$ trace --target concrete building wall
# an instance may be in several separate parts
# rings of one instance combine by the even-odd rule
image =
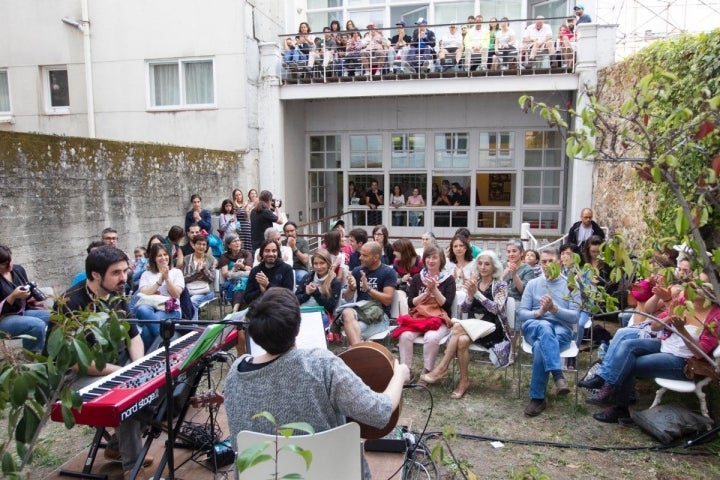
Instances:
[[[128,141],[143,141],[242,151],[257,149],[257,130],[253,123],[260,68],[257,41],[277,40],[283,1],[264,1],[260,5],[232,0],[216,0],[211,6],[191,0],[163,0],[148,3],[140,0],[88,0],[93,103],[97,137]],[[0,130],[50,133],[77,136],[88,136],[88,108],[82,31],[61,21],[63,17],[81,21],[81,1],[6,0],[0,4],[0,67],[7,67],[10,81],[13,123],[0,124]],[[148,60],[209,57],[214,61],[215,105],[208,107],[154,111],[149,108]],[[67,66],[69,81],[70,110],[61,114],[48,114],[45,107],[42,66]]]
[[[219,209],[222,199],[229,197],[233,188],[240,188],[245,192],[256,185],[248,183],[244,156],[235,152],[41,135],[0,132],[0,230],[0,243],[11,247],[16,262],[25,266],[31,276],[39,285],[52,286],[60,290],[67,287],[72,277],[84,267],[85,250],[90,241],[98,239],[102,229],[110,225],[119,231],[119,246],[131,256],[135,246],[145,245],[152,234],[166,234],[172,225],[184,226],[184,216],[190,205],[189,198],[192,193],[200,193],[205,209]]]

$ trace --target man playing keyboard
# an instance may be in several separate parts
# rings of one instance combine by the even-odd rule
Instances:
[[[109,246],[102,246],[91,251],[86,259],[85,265],[87,280],[64,293],[63,313],[67,315],[74,311],[86,309],[114,309],[120,317],[128,317],[128,307],[123,297],[129,266],[129,259],[122,250]],[[105,449],[105,458],[122,464],[125,479],[130,478],[131,471],[142,449],[141,433],[143,425],[137,416],[124,421],[116,430],[116,434]],[[122,348],[118,353],[117,363],[106,363],[104,370],[98,371],[93,364],[88,369],[88,376],[78,378],[72,388],[77,390],[96,381],[98,376],[105,376],[121,368],[124,363],[142,358],[144,354],[144,346],[138,327],[132,323],[129,333],[131,340],[129,348]],[[154,460],[150,455],[146,455],[143,464],[144,468],[150,466]],[[143,478],[142,469],[137,478]]]

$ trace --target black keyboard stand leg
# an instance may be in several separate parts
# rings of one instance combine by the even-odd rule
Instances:
[[[194,396],[207,367],[208,358],[204,358],[200,360],[199,369],[195,371],[194,375],[189,376],[192,383],[185,383],[185,387],[182,389],[182,383],[176,383],[176,387],[174,391],[173,398],[177,405],[182,405],[182,406],[173,427],[173,445],[166,444],[165,454],[161,458],[155,474],[155,478],[160,478],[168,461],[168,455],[176,445],[174,441],[184,421],[190,406],[189,397]]]
[[[95,434],[82,471],[74,471],[61,469],[59,473],[60,476],[67,476],[77,478],[81,478],[101,480],[107,480],[107,474],[91,474],[92,470],[99,448],[106,448],[106,444],[102,442],[104,436],[106,432],[104,427],[97,427]]]

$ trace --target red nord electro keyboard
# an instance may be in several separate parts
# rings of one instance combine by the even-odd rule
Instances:
[[[134,415],[164,394],[162,389],[165,385],[165,349],[161,348],[104,377],[78,391],[84,401],[81,409],[72,411],[77,424],[99,427],[116,427],[121,423]],[[172,378],[181,382],[191,368],[181,369],[182,364],[201,335],[203,331],[192,331],[170,343],[170,365]],[[228,348],[236,343],[237,332],[233,329],[220,343],[206,352],[205,356],[210,355],[222,348]],[[62,422],[62,410],[60,402],[55,402],[51,412],[52,421]]]

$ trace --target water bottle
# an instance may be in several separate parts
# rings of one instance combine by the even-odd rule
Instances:
[[[598,350],[598,358],[601,362],[604,358],[607,350],[607,343],[603,340]]]

